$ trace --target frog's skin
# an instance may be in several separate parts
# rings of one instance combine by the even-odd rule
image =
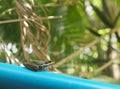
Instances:
[[[23,64],[26,68],[31,70],[34,71],[39,71],[40,69],[38,68],[40,67],[35,64],[29,63],[23,63]]]
[[[46,70],[55,62],[49,61],[46,62],[35,60],[34,61],[26,62],[23,63],[24,66],[29,69],[34,71],[45,70]]]

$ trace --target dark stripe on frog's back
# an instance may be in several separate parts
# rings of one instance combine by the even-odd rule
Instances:
[[[38,66],[34,64],[33,64],[29,63],[31,64],[27,63],[23,63],[24,66],[29,69],[33,71],[39,71],[39,66]]]

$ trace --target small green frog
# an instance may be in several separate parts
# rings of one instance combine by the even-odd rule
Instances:
[[[27,62],[23,63],[24,66],[29,69],[33,71],[36,71],[45,70],[49,69],[52,64],[54,64],[54,62],[52,61],[45,61],[47,62],[41,61],[29,61],[31,62]]]

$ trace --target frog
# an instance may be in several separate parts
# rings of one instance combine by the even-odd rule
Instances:
[[[23,64],[25,67],[26,68],[30,70],[35,71],[46,70],[50,68],[54,63],[54,62],[50,60],[51,61],[39,61],[33,60],[35,61],[25,62]]]

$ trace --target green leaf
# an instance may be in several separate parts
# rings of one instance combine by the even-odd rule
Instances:
[[[113,28],[113,25],[111,23],[104,14],[104,13],[100,11],[97,7],[92,4],[91,5],[93,9],[96,13],[97,15],[104,24],[110,28]]]
[[[97,37],[101,36],[98,32],[94,31],[94,29],[89,27],[87,29],[93,34],[96,36],[99,36]]]

